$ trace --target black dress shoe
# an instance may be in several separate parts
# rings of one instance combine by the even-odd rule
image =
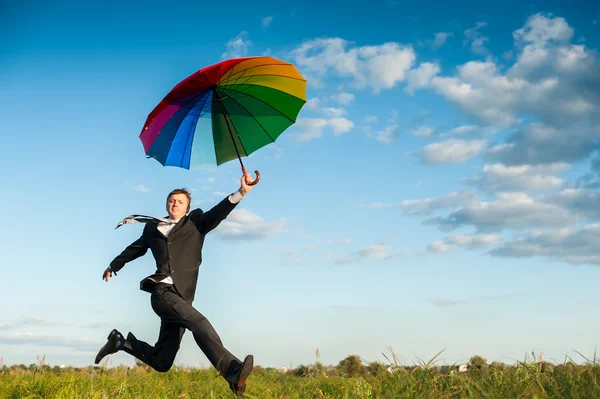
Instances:
[[[234,394],[240,396],[244,394],[246,387],[246,381],[248,377],[252,371],[253,367],[253,355],[248,355],[244,360],[237,371],[233,380],[229,382],[230,389],[232,390]]]
[[[95,359],[95,364],[97,364],[106,356],[117,352],[123,349],[123,346],[126,341],[122,334],[115,329],[113,329],[110,333],[107,338],[107,342],[100,350],[97,355]]]
[[[233,383],[230,382],[229,384],[230,388],[234,394],[238,396],[242,396],[245,392],[246,386],[246,384],[241,385],[243,386],[238,386],[237,384]]]

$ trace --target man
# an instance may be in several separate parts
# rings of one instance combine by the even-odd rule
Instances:
[[[218,226],[230,213],[251,189],[252,176],[246,173],[241,179],[241,185],[238,191],[230,195],[207,212],[197,209],[190,212],[191,194],[185,189],[173,190],[167,197],[166,209],[169,215],[168,220],[162,219],[151,220],[145,225],[142,235],[113,260],[103,274],[103,279],[108,282],[113,273],[117,274],[127,263],[142,256],[150,249],[156,261],[156,272],[141,281],[140,289],[151,293],[151,304],[154,311],[161,319],[159,338],[154,346],[139,340],[130,332],[126,338],[114,328],[108,336],[107,342],[99,351],[94,362],[98,364],[104,356],[123,350],[160,372],[166,372],[171,368],[184,333],[188,329],[192,332],[195,341],[213,365],[229,384],[231,390],[238,395],[242,395],[245,391],[247,379],[253,368],[253,356],[248,354],[242,363],[224,347],[219,336],[206,318],[192,306],[195,294],[199,267],[202,261],[201,253],[205,235]]]

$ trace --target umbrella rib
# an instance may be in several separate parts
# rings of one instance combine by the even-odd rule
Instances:
[[[249,68],[248,68],[246,69],[245,69],[239,73],[239,76],[234,80],[234,84],[240,79],[241,79]],[[227,94],[228,94],[228,91],[226,90],[222,90]],[[221,84],[219,82],[219,88],[221,88]],[[230,71],[231,71],[235,68],[231,68]],[[221,80],[220,78],[219,81]]]
[[[177,127],[175,134],[171,140],[168,147],[167,154],[165,158],[165,163],[168,156],[178,131],[180,129],[182,124],[185,119],[185,117],[183,118],[182,118]],[[202,100],[202,99],[206,93],[202,94],[204,95],[200,95],[198,99],[193,101],[194,103],[190,109],[190,110],[193,109],[196,104]],[[206,105],[206,99],[205,102],[200,111],[204,108],[205,103]],[[180,160],[180,164],[181,164],[183,160],[183,156],[182,154],[182,159]],[[187,117],[187,115],[189,111],[187,111],[186,114]]]
[[[232,83],[234,84],[227,84],[225,88],[221,86],[218,87],[224,91],[234,91],[242,93],[246,90],[249,90],[252,86],[256,86],[263,87],[275,90],[282,91],[269,86],[268,86],[252,83],[254,84],[239,83],[241,84]],[[238,90],[229,88],[226,87],[229,86],[237,86],[240,85],[246,85],[251,87],[243,88]],[[266,76],[273,76],[287,78],[301,81],[305,81],[304,80],[295,78],[290,78],[286,76],[280,75],[263,75]],[[284,92],[288,95],[292,97],[296,98],[300,100],[305,101],[305,99],[296,96],[289,93],[290,92]],[[257,75],[252,75],[255,76]]]
[[[210,85],[210,81],[204,70],[201,74],[197,72],[184,80],[180,82],[168,93],[167,97],[170,95],[174,95],[178,93],[178,90],[181,91],[181,87],[188,85],[201,89],[202,85],[197,81],[196,77],[204,77],[208,85]]]
[[[209,79],[208,76],[207,77],[205,70],[204,72],[203,70],[202,75],[205,79],[206,80],[206,84],[210,85],[211,84]]]
[[[198,121],[198,120],[202,115],[202,111],[203,111],[209,96],[205,95],[200,98],[196,104],[202,100],[202,97],[204,97],[204,102],[198,112],[198,116],[196,118],[196,122],[192,125],[193,127],[193,131],[188,136],[188,137],[185,148],[187,149],[188,147],[188,142],[189,144],[190,148],[192,144],[195,137],[196,129],[196,125]],[[183,161],[185,157],[185,151],[186,153],[185,149],[182,154],[182,155],[180,163],[183,168]],[[192,156],[191,151],[191,147],[190,150],[190,154],[188,162],[188,169],[189,169],[191,162]]]
[[[218,85],[222,90],[222,91],[226,93],[233,89],[224,89],[220,86],[224,84],[229,85],[236,85],[238,81],[244,77],[246,77],[246,73],[252,69],[267,66],[283,66],[294,67],[293,64],[286,63],[284,64],[272,63],[270,64],[266,64],[256,65],[245,69],[239,72],[235,73],[240,75],[232,81],[234,82],[229,83],[229,77],[224,82],[222,77],[218,80]],[[275,76],[287,78],[306,82],[306,80],[277,74],[267,74],[262,76]],[[234,67],[227,72],[233,71]],[[254,76],[259,76],[261,75],[251,75]],[[299,98],[294,96],[292,97]]]
[[[205,110],[207,102],[208,102],[209,95],[206,95],[206,98],[204,103],[201,109],[201,113],[199,114],[199,118],[202,117],[208,113],[208,112],[209,111]],[[210,111],[212,114],[212,104],[211,102],[210,109],[211,107]],[[207,91],[208,93],[208,90]]]
[[[226,78],[228,79],[233,74],[233,70],[235,69],[236,64],[227,70],[224,74],[216,83],[219,84],[219,80],[220,82],[225,76],[230,75]]]
[[[195,90],[199,90],[200,89],[203,87],[201,83],[203,82],[201,82],[196,79],[192,79],[189,84],[195,88]],[[199,76],[203,76],[206,77],[204,72]]]
[[[235,73],[237,74],[241,74],[240,77],[236,78],[236,81],[242,76],[249,70],[256,67],[261,66],[265,66],[276,65],[274,64],[262,64],[260,65],[247,68]],[[228,72],[230,74],[229,75],[226,80],[227,80],[233,75],[233,71],[238,64],[232,66],[219,80],[217,83],[220,86],[221,82]]]
[[[242,85],[255,86],[259,86],[263,87],[272,88],[273,87],[258,84],[254,83],[237,83],[243,77],[249,79],[253,77],[260,76],[274,77],[294,80],[302,82],[306,82],[306,80],[277,74],[267,74],[263,75],[259,75],[245,76],[241,75],[232,82],[219,83],[219,88],[225,91],[235,90],[228,87]],[[299,99],[304,100],[302,98],[286,93],[289,95]],[[235,91],[241,92],[246,89],[237,90]]]
[[[221,100],[221,109],[224,115],[224,118],[227,125],[227,118],[229,118],[229,121],[233,127],[237,136],[239,140],[240,145],[241,145],[245,155],[247,156],[248,154],[236,128],[224,105],[222,101]],[[228,129],[232,138],[232,143],[236,149],[237,154],[239,158],[241,158],[241,156],[237,150],[234,138],[233,137],[233,133],[230,129],[228,124]],[[217,101],[219,101],[219,97],[217,93]],[[240,159],[240,163],[243,168],[243,165]],[[215,150],[216,152],[216,148],[215,146]],[[215,151],[215,155],[217,155],[216,153]],[[216,95],[216,90],[215,93]],[[222,100],[222,96],[221,99]]]
[[[263,76],[268,76],[279,77],[294,80],[305,82],[307,81],[304,79],[286,75],[277,74],[271,73],[267,73],[269,74],[257,75],[252,75],[248,77],[252,78],[250,77]],[[229,81],[221,82],[220,81],[219,86],[224,85],[235,85],[237,81],[241,78],[246,76],[241,75],[241,76],[237,78],[231,84]]]
[[[251,97],[256,100],[263,103],[264,104],[286,118],[293,123],[295,123],[295,121],[288,116],[283,113],[272,106],[263,100],[260,99],[254,96],[246,94],[246,96]],[[230,89],[230,91],[235,92],[243,93],[243,91]],[[228,96],[228,98],[231,98],[235,100],[233,97]],[[292,97],[297,98],[297,97],[289,95]],[[238,104],[240,103],[236,101]]]
[[[227,97],[229,98],[235,102],[256,122],[267,135],[271,140],[273,142],[275,142],[275,140],[256,118],[239,102],[232,97]],[[233,121],[230,117],[230,120],[233,125]],[[240,144],[241,142],[243,147],[243,144],[240,138]],[[244,151],[245,153],[246,151],[244,147]],[[237,134],[237,130],[236,128],[236,132]]]
[[[215,76],[218,77],[219,77],[219,74],[221,69],[223,65],[223,63],[220,63],[219,65]],[[220,78],[219,79],[220,81]],[[218,83],[218,80],[217,81]]]
[[[281,64],[274,63],[272,64],[262,64],[249,67],[243,70],[244,73],[252,69],[268,66],[279,66],[294,67],[294,65],[289,63]],[[290,77],[290,78],[306,81],[306,79],[302,79]],[[221,84],[221,82],[218,83]]]

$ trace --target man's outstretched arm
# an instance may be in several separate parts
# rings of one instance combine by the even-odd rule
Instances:
[[[103,272],[103,278],[106,282],[111,276],[112,278],[112,273],[116,273],[124,267],[126,263],[130,262],[142,256],[147,252],[148,248],[144,233],[142,236],[131,244],[124,250],[111,262],[109,267]]]
[[[218,226],[228,215],[253,187],[247,184],[253,181],[251,174],[247,173],[241,177],[241,184],[239,190],[230,195],[205,213],[200,210],[193,211],[190,215],[190,218],[197,227],[201,233],[206,234]]]

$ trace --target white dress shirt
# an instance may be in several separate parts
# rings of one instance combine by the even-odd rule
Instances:
[[[176,220],[173,219],[169,216],[168,220],[172,221],[168,223],[164,222],[160,222],[157,227],[158,230],[166,237],[167,237],[176,224],[180,219]],[[238,190],[235,193],[231,194],[228,198],[231,203],[235,204],[240,202],[243,197]],[[173,281],[170,275],[164,279],[160,281],[160,283],[173,284]]]

